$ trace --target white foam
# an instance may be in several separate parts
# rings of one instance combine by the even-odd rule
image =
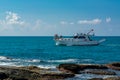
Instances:
[[[55,69],[57,67],[53,65],[39,65],[38,67],[46,69]]]
[[[66,62],[64,63],[71,62],[78,62],[80,60],[78,59],[66,59],[64,60],[50,60],[47,62],[56,62],[63,63]]]
[[[15,64],[11,62],[0,62],[0,66],[15,66]]]
[[[12,58],[7,57],[3,56],[0,56],[0,60],[12,60]]]
[[[25,60],[25,62],[41,62],[41,60],[35,59],[31,60]]]
[[[95,60],[89,59],[83,59],[80,61],[85,62],[93,62]]]
[[[65,80],[86,80],[94,78],[102,78],[113,77],[113,75],[101,75],[89,74],[75,74],[77,75],[73,78],[69,78]]]
[[[64,63],[74,63],[87,62],[94,62],[94,60],[90,59],[66,59],[62,60],[49,60],[46,62],[51,62]]]

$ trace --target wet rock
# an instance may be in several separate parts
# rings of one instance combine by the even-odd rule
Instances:
[[[16,67],[0,67],[0,71],[5,72],[3,73],[8,74],[10,79],[15,80],[25,79],[26,80],[26,79],[31,80],[36,80],[40,78],[41,77],[40,74],[29,70],[23,69]]]
[[[0,71],[4,72],[0,74],[2,75],[0,76],[2,76],[0,80],[5,79],[3,78],[8,78],[3,76],[5,76],[6,73],[9,77],[8,77],[9,78],[4,80],[56,80],[68,78],[76,76],[73,74],[59,73],[55,72],[57,73],[53,72],[55,73],[50,72],[48,73],[44,73],[44,68],[42,72],[42,73],[38,71],[38,72],[34,71],[31,71],[35,69],[39,70],[38,69],[37,67],[27,67],[28,68],[30,68],[31,70],[28,69],[25,69],[27,68],[25,67],[23,68],[19,67],[21,68],[17,67],[0,67]]]
[[[36,66],[26,66],[24,67],[18,67],[18,68],[23,69],[34,70],[36,69],[39,70],[43,69]]]
[[[101,70],[86,70],[81,73],[87,73],[100,75],[116,75],[116,73],[111,71]]]
[[[76,74],[79,73],[80,69],[79,65],[75,64],[60,64],[57,68],[61,71],[67,73],[72,73]]]
[[[120,77],[109,77],[104,79],[102,80],[120,80]]]
[[[91,80],[104,80],[101,78],[91,78],[93,79],[88,79]]]
[[[29,79],[21,78],[12,78],[12,80],[27,80]]]
[[[78,66],[80,66],[80,70],[89,69],[107,69],[109,68],[104,65],[92,64],[88,65],[90,64],[84,64],[86,65],[82,64],[80,65]]]
[[[93,64],[94,65],[85,64],[87,65],[79,64],[81,65],[73,64],[61,64],[57,67],[60,71],[64,72],[78,74],[81,70],[90,69],[109,69],[105,66],[103,65],[99,65]]]
[[[40,75],[42,76],[42,78],[46,79],[44,78],[51,79],[61,79],[70,78],[76,76],[73,74],[69,74],[61,73],[57,74],[53,73],[55,74],[44,74]]]
[[[8,78],[8,75],[2,72],[0,72],[0,80]]]
[[[19,69],[22,69],[31,71],[39,73],[44,70],[45,72],[45,70],[48,71],[50,69],[46,69],[40,68],[36,66],[27,66],[23,67],[19,67]]]
[[[116,62],[116,63],[107,64],[107,67],[115,70],[120,70],[120,62]]]
[[[13,58],[9,57],[5,57],[8,58],[6,59],[13,60]]]
[[[9,70],[8,73],[10,78],[14,80],[18,80],[22,79],[27,80],[36,80],[40,78],[40,77],[39,73],[33,72],[28,70],[16,69],[11,69],[13,70]],[[6,73],[7,73],[7,72],[6,71]]]

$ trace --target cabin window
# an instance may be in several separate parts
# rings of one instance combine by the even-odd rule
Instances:
[[[78,36],[74,36],[74,38],[78,38]]]
[[[85,39],[85,36],[80,36],[77,38]]]

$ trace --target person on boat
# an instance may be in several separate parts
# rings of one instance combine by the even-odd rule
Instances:
[[[74,38],[78,38],[79,36],[79,34],[77,32],[74,36]]]
[[[56,35],[55,33],[54,38],[56,40],[60,38],[57,33]]]
[[[63,38],[63,36],[61,34],[59,38]]]
[[[80,33],[80,36],[84,35],[82,34],[84,33]]]

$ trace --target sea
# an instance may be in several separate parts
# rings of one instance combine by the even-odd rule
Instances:
[[[54,41],[53,36],[1,36],[0,39],[0,66],[37,66],[41,68],[52,69],[50,70],[55,70],[58,65],[63,63],[67,63],[86,64],[106,64],[114,62],[120,62],[120,37],[118,36],[98,36],[91,38],[96,40],[105,39],[106,39],[106,41],[97,46],[56,46]],[[66,79],[69,80],[86,80],[93,77],[105,77],[107,76],[88,74],[77,74],[74,78]]]

